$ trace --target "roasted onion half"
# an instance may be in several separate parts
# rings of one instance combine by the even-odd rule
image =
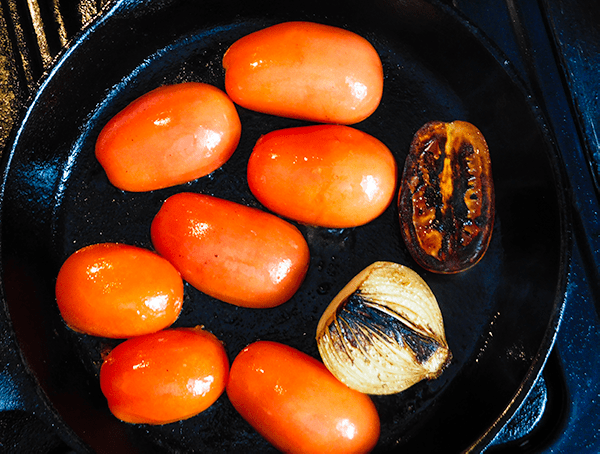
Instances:
[[[393,394],[403,391],[421,380],[437,378],[451,359],[451,353],[446,340],[442,315],[435,296],[424,280],[410,268],[391,262],[375,262],[362,271],[341,290],[324,312],[317,327],[317,344],[322,359],[327,368],[341,381],[351,388],[369,394]]]

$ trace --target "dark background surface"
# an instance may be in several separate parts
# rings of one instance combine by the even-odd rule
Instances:
[[[596,131],[600,116],[598,75],[600,67],[600,4],[594,1],[576,0],[504,0],[456,0],[447,2],[483,31],[506,55],[509,62],[522,77],[536,101],[546,112],[551,134],[564,160],[571,189],[568,196],[574,212],[573,235],[575,243],[573,251],[573,267],[567,287],[567,303],[556,343],[545,369],[522,409],[496,438],[487,452],[600,452],[600,351],[599,293],[600,235],[599,209],[600,147]],[[5,94],[2,103],[2,149],[6,144],[8,134],[28,97],[35,89],[36,82],[61,48],[106,2],[94,1],[73,2],[62,8],[59,21],[53,1],[29,2],[38,6],[37,16],[25,7],[26,2],[1,0],[2,15],[0,25],[4,33],[1,83]],[[43,422],[45,409],[38,399],[34,385],[23,372],[16,346],[10,341],[8,325],[0,324],[2,338],[7,340],[0,347],[3,361],[0,365],[0,452],[69,453],[71,449]],[[45,20],[42,34],[35,17]]]

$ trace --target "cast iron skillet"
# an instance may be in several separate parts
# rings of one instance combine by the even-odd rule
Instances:
[[[378,219],[363,227],[338,230],[300,226],[313,254],[306,280],[293,300],[272,310],[242,309],[216,301],[187,286],[183,312],[175,326],[203,325],[224,341],[231,362],[245,345],[259,339],[280,341],[318,357],[314,335],[319,316],[336,293],[358,272],[377,259],[404,263],[419,272],[437,294],[454,360],[438,380],[420,383],[400,395],[373,398],[383,421],[379,452],[453,452],[484,447],[522,401],[545,361],[559,323],[569,256],[566,219],[558,161],[539,115],[504,61],[476,31],[443,6],[421,1],[212,0],[196,1],[119,1],[68,48],[44,80],[14,137],[13,147],[5,153],[1,211],[3,299],[24,359],[53,415],[52,422],[75,449],[102,452],[269,452],[273,450],[235,412],[225,394],[207,411],[186,421],[156,427],[121,423],[109,413],[97,377],[103,353],[119,342],[76,334],[64,326],[55,304],[53,288],[58,269],[67,257],[81,247],[98,242],[121,242],[151,248],[149,229],[152,218],[169,195],[185,190],[207,193],[259,208],[244,179],[246,161],[258,136],[274,129],[306,124],[239,109],[244,132],[234,157],[212,175],[179,187],[139,194],[119,191],[110,184],[93,154],[95,138],[108,119],[137,97],[161,84],[200,80],[223,88],[222,56],[233,40],[278,21],[309,20],[347,28],[369,39],[381,55],[385,72],[385,90],[381,106],[370,118],[354,126],[377,137],[392,149],[401,170],[413,133],[428,120],[467,120],[479,127],[490,145],[497,198],[495,227],[488,253],[476,267],[460,275],[442,276],[425,272],[412,261],[401,239],[395,203]]]

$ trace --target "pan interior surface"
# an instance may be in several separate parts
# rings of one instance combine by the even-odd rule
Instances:
[[[306,279],[297,294],[281,307],[265,310],[240,308],[215,300],[187,285],[183,312],[174,326],[204,326],[224,342],[230,361],[250,342],[269,339],[290,345],[318,358],[315,333],[320,316],[337,292],[362,269],[378,260],[396,261],[417,271],[431,287],[442,310],[453,361],[438,379],[422,382],[397,395],[373,397],[383,424],[377,451],[455,452],[469,448],[508,406],[549,345],[561,301],[565,256],[563,209],[553,153],[539,119],[519,85],[476,34],[445,9],[423,1],[266,2],[220,1],[189,2],[172,0],[156,2],[119,1],[74,42],[42,84],[15,137],[14,146],[4,158],[5,169],[2,198],[2,275],[4,297],[24,358],[44,394],[74,438],[100,452],[275,452],[236,412],[224,394],[210,409],[188,420],[162,426],[122,424],[110,414],[97,379],[103,355],[120,341],[81,335],[69,330],[61,320],[54,298],[54,281],[65,258],[82,247],[99,242],[122,242],[152,249],[149,225],[167,196],[184,191],[205,193],[262,209],[247,187],[245,169],[250,152],[260,136],[274,130],[309,123],[261,114],[238,107],[243,130],[240,143],[232,158],[214,173],[185,185],[144,193],[127,193],[112,186],[94,155],[94,143],[105,122],[136,98],[160,85],[198,80],[224,89],[223,54],[236,39],[269,25],[290,20],[308,20],[346,28],[367,38],[379,52],[384,68],[384,95],[378,111],[355,127],[377,137],[393,151],[400,173],[413,135],[426,121],[468,120],[481,130],[489,145],[496,191],[496,219],[489,250],[476,267],[456,275],[436,275],[422,270],[412,261],[401,238],[396,203],[372,223],[352,229],[326,229],[297,225],[309,244],[312,259]]]

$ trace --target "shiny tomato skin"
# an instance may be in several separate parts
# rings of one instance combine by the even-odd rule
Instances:
[[[373,113],[379,105],[383,90],[383,70],[381,61],[375,48],[363,37],[344,29],[316,23],[299,21],[281,23],[249,34],[232,44],[224,56],[223,63],[225,70],[225,89],[234,102],[249,109],[275,115],[324,123],[352,124],[363,120]]]
[[[308,268],[310,254],[306,241],[298,229],[286,221],[264,211],[208,195],[192,193],[181,193],[168,197],[151,224],[151,236],[155,249],[181,272],[184,279],[199,290],[222,301],[244,307],[264,308],[277,306],[289,300],[302,283]]]
[[[369,396],[350,389],[334,377],[321,362],[291,347],[271,341],[257,341],[247,347],[236,357],[231,366],[229,381],[226,390],[229,399],[238,412],[266,439],[282,452],[297,453],[362,453],[371,451],[379,439],[380,421],[375,407]]]
[[[95,154],[112,184],[122,190],[136,192],[156,190],[188,182],[209,174],[221,166],[230,158],[238,144],[241,133],[241,124],[235,105],[223,91],[209,84],[194,82],[161,86],[136,99],[110,120],[101,131],[96,143]]]
[[[223,345],[214,335],[199,327],[194,328],[174,328],[127,340],[115,347],[104,359],[100,373],[100,384],[111,411],[120,420],[131,423],[164,424],[189,418],[207,409],[220,397],[225,388],[229,372],[229,362]]]
[[[256,144],[248,162],[247,174],[249,187],[258,200],[269,209],[283,216],[305,224],[334,228],[354,227],[365,224],[379,216],[391,203],[395,196],[397,173],[396,161],[390,150],[380,141],[373,136],[351,127],[342,125],[318,125],[292,128],[273,131],[261,137]]]
[[[65,323],[76,331],[97,336],[111,338],[126,338],[151,333],[168,327],[179,317],[183,302],[183,281],[178,271],[165,259],[147,249],[119,243],[99,243],[82,248],[67,258],[59,271],[55,287],[57,304]]]

